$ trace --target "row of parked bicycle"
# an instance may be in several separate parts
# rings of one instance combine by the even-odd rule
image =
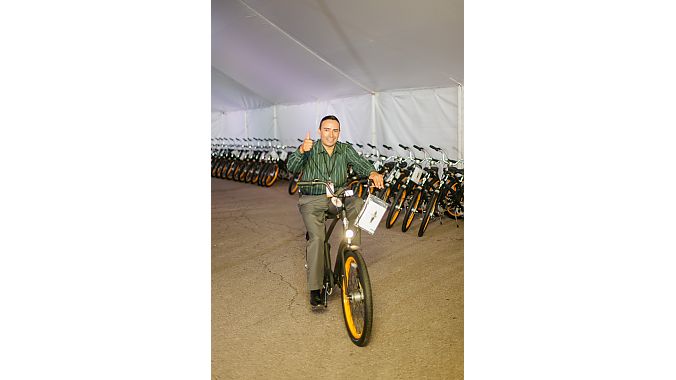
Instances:
[[[384,175],[384,189],[369,188],[348,167],[348,182],[346,186],[354,191],[355,195],[366,199],[370,193],[388,203],[388,213],[384,219],[386,228],[392,228],[403,214],[401,228],[402,232],[407,232],[419,219],[418,236],[423,236],[432,221],[438,220],[440,224],[445,217],[456,220],[464,218],[464,173],[463,160],[450,160],[443,149],[432,145],[428,146],[441,157],[433,158],[425,148],[415,145],[411,147],[401,144],[397,145],[406,152],[407,156],[398,155],[390,145],[381,146],[392,155],[383,155],[375,145],[367,144],[369,151],[362,144],[346,142],[354,147],[357,152],[372,163],[378,172]],[[274,138],[231,138],[219,137],[212,139],[212,177],[233,180],[270,187],[276,183],[280,178],[288,181],[288,193],[292,195],[298,191],[298,182],[302,177],[302,173],[291,173],[285,168],[288,156],[297,146],[278,145],[279,140]],[[416,156],[413,149],[417,150],[423,157]]]

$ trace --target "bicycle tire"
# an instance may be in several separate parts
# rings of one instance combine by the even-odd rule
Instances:
[[[422,189],[416,189],[413,193],[409,206],[406,212],[405,217],[402,223],[402,232],[407,232],[411,225],[415,217],[416,212],[419,205],[421,201],[422,195]]]
[[[377,192],[377,197],[381,199],[386,202],[388,201],[389,196],[391,192],[391,187],[388,186],[382,189]]]
[[[256,166],[259,166],[255,163],[252,163],[247,171],[244,179],[243,182],[248,183],[252,183],[252,179],[254,175],[256,168]]]
[[[238,175],[239,177],[240,172],[245,164],[244,162],[240,161],[237,162],[237,163],[233,165],[231,173],[229,171],[228,175],[228,179],[230,179],[234,181],[237,181]]]
[[[366,346],[369,342],[373,318],[373,309],[371,293],[371,286],[367,268],[362,256],[358,250],[348,250],[344,252],[345,259],[343,266],[345,275],[342,280],[341,293],[344,320],[346,329],[350,340],[356,345],[361,347]]]
[[[407,189],[404,187],[402,187],[395,197],[393,202],[388,213],[386,223],[386,228],[390,228],[393,226],[397,219],[403,206],[404,201],[406,198]]]
[[[302,173],[300,173],[296,175],[290,175],[289,183],[288,192],[290,195],[294,195],[298,190],[298,183],[301,179]]]
[[[361,183],[357,180],[353,180],[345,187],[351,189],[353,192],[353,196],[357,197],[361,197],[363,189],[363,187]]]
[[[216,177],[221,174],[220,173],[219,169],[220,167],[222,171],[222,167],[221,162],[219,159],[218,161],[216,161],[212,167],[211,171],[211,175],[212,177]]]
[[[266,174],[265,179],[265,183],[263,184],[267,187],[271,187],[276,181],[278,177],[279,171],[279,167],[277,164],[273,164]]]
[[[428,205],[421,222],[421,225],[418,231],[418,238],[423,236],[434,213],[439,199],[439,193],[435,193],[432,198],[432,199]]]
[[[219,175],[218,174],[218,178],[225,179],[226,179],[226,176],[228,168],[230,167],[231,161],[229,161],[225,160],[222,164],[222,168]]]
[[[450,198],[450,200],[447,204],[444,210],[445,215],[451,218],[456,219],[464,219],[464,209],[463,205],[464,201],[464,194],[460,194],[459,199],[457,199],[456,186],[458,184],[454,184],[449,190],[446,195],[447,198]]]

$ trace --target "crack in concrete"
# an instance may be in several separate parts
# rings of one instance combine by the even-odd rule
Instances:
[[[274,272],[269,268],[269,264],[264,261],[266,260],[262,259],[261,260],[261,264],[263,264],[266,270],[270,273],[279,276],[281,281],[287,284],[294,292],[294,294],[291,299],[288,306],[287,305],[287,310],[291,311],[291,306],[294,304],[295,300],[299,293],[297,288],[287,281],[282,274],[275,272]]]

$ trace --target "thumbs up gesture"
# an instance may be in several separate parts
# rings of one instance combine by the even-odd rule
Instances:
[[[310,136],[310,132],[307,132],[307,133],[303,142],[300,148],[300,152],[303,153],[305,153],[311,150],[313,146],[313,141]]]

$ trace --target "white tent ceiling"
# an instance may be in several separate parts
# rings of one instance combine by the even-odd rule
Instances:
[[[232,111],[264,107],[276,104],[297,104],[399,89],[434,87],[453,87],[463,82],[463,0],[419,0],[415,1],[369,0],[212,0],[212,111]]]

